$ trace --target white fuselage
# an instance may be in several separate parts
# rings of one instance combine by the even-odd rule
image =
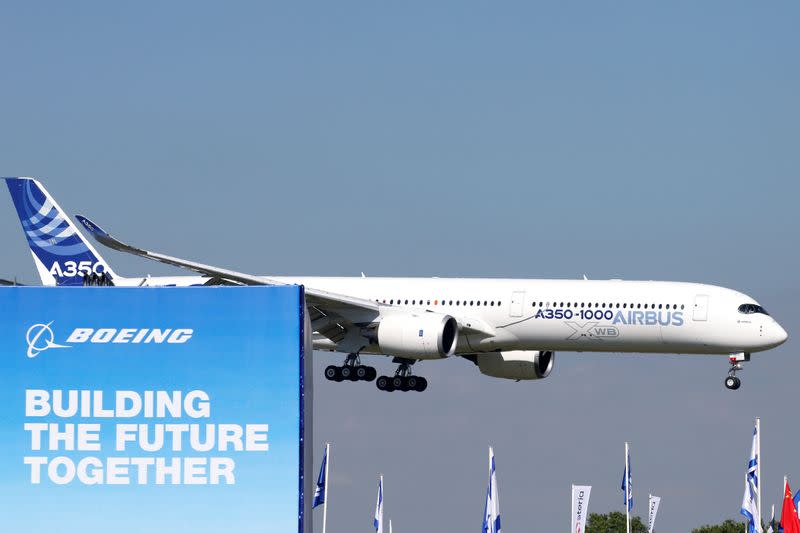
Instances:
[[[493,334],[464,334],[459,336],[456,353],[477,353],[501,350],[536,350],[700,354],[731,354],[767,350],[783,343],[787,337],[786,331],[770,316],[763,313],[745,314],[738,310],[742,304],[757,304],[754,299],[740,292],[712,285],[677,282],[606,280],[473,279],[447,278],[306,277],[269,277],[274,281],[297,284],[385,304],[380,314],[434,312],[453,316],[460,322]],[[168,278],[176,285],[201,284],[204,278],[191,276]],[[338,350],[336,345],[321,340],[315,347]],[[381,353],[377,345],[370,345],[363,352]],[[151,284],[163,284],[167,278],[152,278]]]

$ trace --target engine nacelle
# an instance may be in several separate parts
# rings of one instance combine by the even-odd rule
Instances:
[[[492,377],[519,380],[529,380],[542,379],[548,377],[553,367],[555,354],[551,351],[507,351],[481,354],[477,355],[477,363],[481,373]]]
[[[452,316],[433,313],[422,313],[418,315],[406,315],[400,314],[387,316],[381,319],[377,331],[377,342],[383,354],[414,359],[434,359],[450,357],[455,351],[458,339],[458,323]]]

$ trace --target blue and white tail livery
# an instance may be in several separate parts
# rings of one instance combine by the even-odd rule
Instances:
[[[5,179],[43,285],[79,286],[84,284],[84,277],[93,273],[98,275],[104,273],[113,280],[116,276],[108,265],[77,229],[73,223],[41,184],[33,178],[11,177]]]

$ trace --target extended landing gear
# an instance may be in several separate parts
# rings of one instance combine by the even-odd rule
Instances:
[[[376,384],[378,389],[383,391],[392,392],[397,390],[406,392],[411,391],[423,392],[427,387],[427,380],[423,377],[418,377],[411,374],[411,367],[413,360],[397,359],[394,361],[400,363],[395,373],[395,377],[384,376],[380,376],[377,380]]]
[[[344,363],[340,368],[334,365],[327,366],[324,373],[327,380],[338,382],[345,381],[374,381],[378,373],[374,367],[362,365],[358,354],[349,354]]]
[[[750,360],[750,353],[739,353],[730,356],[729,358],[730,368],[727,376],[724,381],[725,387],[731,390],[736,390],[740,388],[741,384],[741,380],[736,375],[737,372],[743,369],[742,363]]]

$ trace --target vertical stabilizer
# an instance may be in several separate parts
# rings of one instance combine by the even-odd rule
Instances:
[[[41,184],[33,178],[13,177],[4,178],[16,209],[43,285],[78,286],[85,284],[86,278],[95,278],[102,276],[111,282],[117,277],[108,265],[87,240]]]

